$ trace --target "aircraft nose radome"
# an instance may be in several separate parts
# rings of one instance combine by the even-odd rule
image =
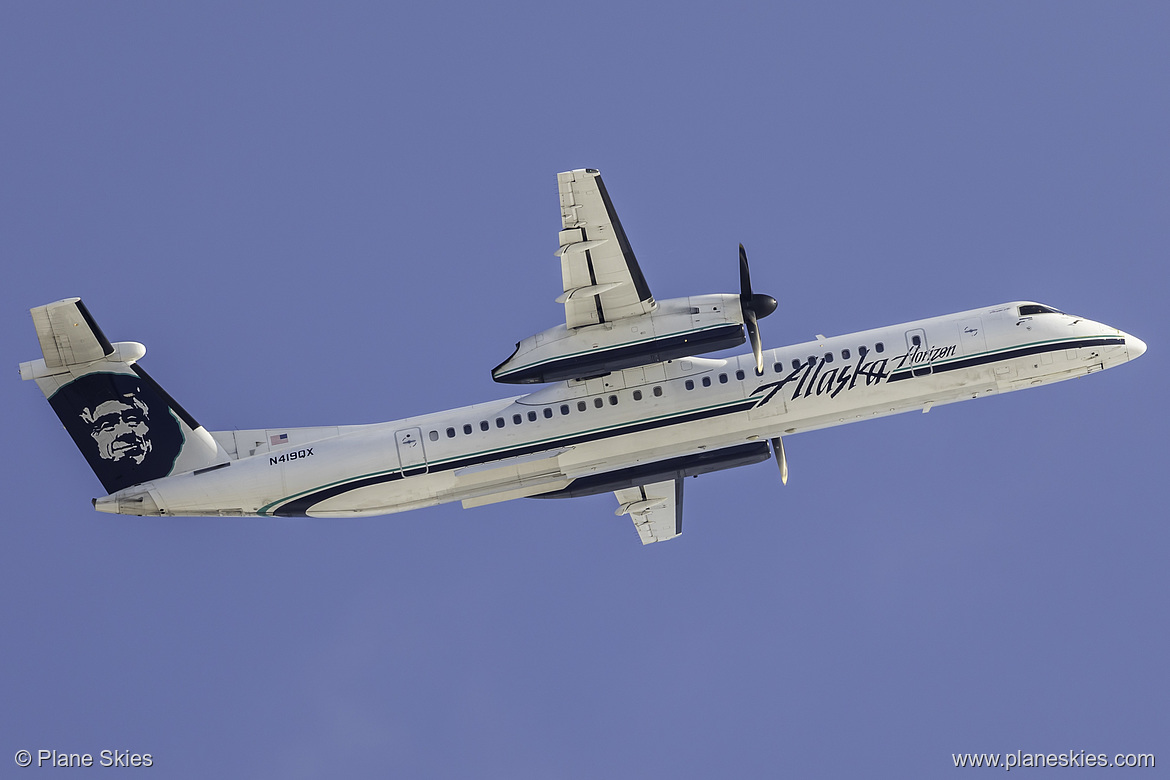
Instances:
[[[1146,345],[1144,341],[1128,334],[1125,337],[1125,343],[1130,361],[1142,355],[1146,350]]]

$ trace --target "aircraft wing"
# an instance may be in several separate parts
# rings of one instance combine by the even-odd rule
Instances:
[[[593,169],[581,169],[557,174],[563,227],[559,235],[559,249],[557,253],[561,258],[564,294],[556,299],[566,306],[566,326],[571,329],[648,313],[655,308],[655,303],[598,171]]]
[[[682,533],[683,479],[671,480],[614,491],[619,503],[617,515],[629,514],[644,545],[674,538]]]

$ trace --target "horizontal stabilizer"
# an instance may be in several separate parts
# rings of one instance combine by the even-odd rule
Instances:
[[[112,353],[115,349],[93,320],[80,298],[69,298],[46,305],[34,308],[31,312],[46,365],[49,369],[92,362]]]
[[[79,298],[70,298],[30,310],[44,359],[20,364],[22,378],[34,379],[107,492],[111,493],[169,475],[189,472],[228,461],[228,454],[203,427],[137,364],[146,348],[135,342],[110,343]]]

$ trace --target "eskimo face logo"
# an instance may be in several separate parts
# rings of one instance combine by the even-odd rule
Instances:
[[[113,462],[128,458],[140,466],[152,449],[151,441],[147,437],[149,433],[149,409],[141,399],[129,394],[121,398],[105,401],[92,409],[88,408],[83,409],[80,416],[83,421],[91,426],[90,435],[97,444],[99,457]]]
[[[50,399],[50,403],[103,485],[111,492],[170,474],[185,440],[179,423],[152,383],[132,374],[96,373],[80,377],[62,388]]]

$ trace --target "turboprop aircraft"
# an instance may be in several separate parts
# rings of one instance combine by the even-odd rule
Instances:
[[[747,255],[740,246],[740,294],[704,295],[655,301],[597,170],[585,169],[558,174],[562,226],[558,239],[566,322],[519,341],[514,353],[491,372],[498,382],[543,385],[527,394],[374,425],[207,431],[139,365],[146,348],[137,342],[110,343],[79,298],[66,299],[30,310],[44,358],[21,364],[21,376],[36,381],[109,495],[92,500],[97,511],[137,515],[179,515],[343,517],[384,514],[457,501],[469,508],[521,497],[562,498],[614,492],[618,515],[630,515],[643,544],[674,538],[682,532],[683,478],[776,458],[784,483],[789,475],[782,436],[1071,379],[1133,360],[1146,350],[1142,340],[1109,326],[1031,301],[1017,301],[764,351],[757,321],[776,310],[776,299],[752,291]],[[697,356],[747,342],[752,353],[716,360]]]

